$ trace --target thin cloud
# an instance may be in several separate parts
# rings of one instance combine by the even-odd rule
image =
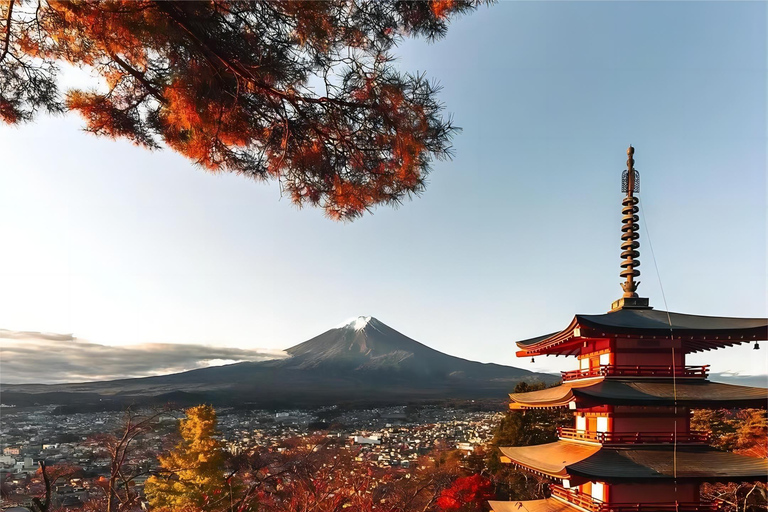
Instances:
[[[44,333],[31,331],[15,331],[4,329],[0,329],[0,339],[25,340],[42,340],[65,341],[72,341],[76,338],[71,334]]]
[[[108,346],[77,339],[70,334],[58,334],[15,331],[0,329],[0,382],[6,384],[84,382],[169,374],[199,368],[244,361],[261,361],[288,357],[284,351],[267,349],[244,349],[191,344],[154,343],[125,346]]]

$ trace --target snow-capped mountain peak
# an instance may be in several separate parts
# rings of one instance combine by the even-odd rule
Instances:
[[[364,329],[373,318],[370,316],[360,316],[351,318],[340,324],[336,326],[337,329],[342,328],[352,328],[358,331]]]

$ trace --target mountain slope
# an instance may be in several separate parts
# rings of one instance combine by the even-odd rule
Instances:
[[[338,371],[357,372],[393,372],[407,374],[413,378],[465,377],[485,380],[496,379],[510,379],[517,380],[535,375],[530,371],[500,365],[479,363],[441,353],[404,335],[373,317],[360,317],[286,350],[292,357],[269,363],[286,368],[301,369],[319,368]]]
[[[258,362],[249,362],[194,370],[176,374],[152,377],[80,384],[3,386],[3,403],[32,403],[92,402],[96,400],[161,402],[169,398],[179,402],[209,402],[233,405],[247,403],[256,406],[281,404],[299,406],[345,402],[390,403],[399,401],[450,398],[504,398],[519,381],[541,380],[552,383],[557,377],[506,366],[474,362],[445,354],[419,343],[372,317],[359,317],[343,325],[327,331],[305,342],[287,349],[289,358]]]

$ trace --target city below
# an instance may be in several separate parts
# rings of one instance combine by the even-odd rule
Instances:
[[[353,454],[356,461],[383,468],[409,468],[420,457],[439,447],[469,455],[479,451],[490,441],[503,412],[476,409],[489,407],[469,402],[462,408],[439,406],[407,406],[365,409],[342,409],[334,406],[310,410],[289,410],[281,411],[217,409],[220,439],[228,452],[236,455],[260,447],[279,451],[296,439],[304,439],[315,434],[328,437]],[[102,491],[92,484],[110,476],[111,457],[105,449],[101,435],[120,431],[124,424],[126,412],[64,413],[56,406],[18,408],[4,407],[0,419],[0,480],[4,485],[2,507],[13,505],[30,506],[33,498],[44,492],[44,484],[38,468],[41,460],[49,467],[78,467],[81,471],[74,477],[55,486],[54,503],[69,508],[79,508]],[[146,465],[147,473],[157,469],[157,454],[168,448],[168,439],[176,430],[184,411],[168,410],[158,414],[156,428],[145,438],[147,456],[139,462]],[[152,415],[156,410],[136,410],[133,414]],[[139,477],[135,481],[139,491],[147,477]]]

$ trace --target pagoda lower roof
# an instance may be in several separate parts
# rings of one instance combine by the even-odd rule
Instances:
[[[768,401],[768,389],[720,383],[706,380],[690,380],[674,382],[670,379],[658,380],[641,380],[599,378],[568,381],[559,386],[531,392],[510,394],[510,409],[519,409],[555,407],[566,407],[571,402],[576,402],[586,406],[601,405],[670,406],[675,405],[703,408],[742,407],[765,408]]]
[[[685,446],[679,445],[675,451],[673,446],[645,446],[641,448],[604,448],[594,455],[568,467],[569,473],[577,476],[610,480],[633,480],[662,479],[726,481],[739,481],[756,479],[765,480],[768,476],[768,461],[764,458],[750,457],[722,451],[706,446]]]
[[[523,501],[487,501],[493,512],[573,512],[578,509],[564,501],[552,498]]]
[[[749,457],[719,450],[706,446],[681,445],[677,446],[604,447],[563,440],[552,443],[530,446],[500,448],[502,454],[514,464],[521,466],[533,472],[559,480],[578,478],[594,481],[617,482],[673,479],[703,481],[740,481],[765,480],[768,473],[768,461],[764,458]]]
[[[547,354],[566,355],[574,355],[580,351],[580,342],[586,339],[627,338],[660,339],[679,339],[682,343],[682,350],[686,353],[690,353],[715,349],[752,341],[768,340],[768,318],[747,318],[719,317],[683,314],[652,309],[634,309],[626,308],[604,314],[594,315],[576,315],[565,330],[517,342],[519,349],[518,356],[531,356]]]
[[[562,441],[538,445],[511,447],[500,447],[501,453],[515,464],[522,466],[531,471],[549,477],[559,479],[567,479],[569,475],[566,468],[570,465],[588,458],[600,451],[602,447],[599,445]]]

